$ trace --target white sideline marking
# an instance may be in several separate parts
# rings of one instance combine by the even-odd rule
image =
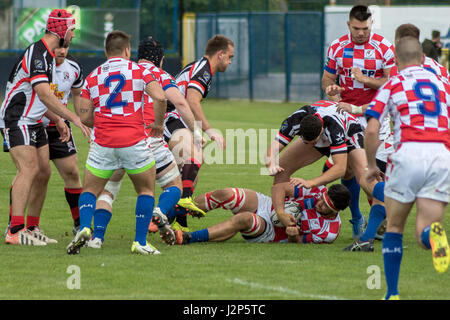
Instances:
[[[254,289],[262,289],[279,292],[289,294],[300,297],[315,299],[328,300],[346,300],[345,298],[334,296],[323,295],[319,295],[304,293],[299,291],[286,288],[279,286],[269,286],[258,283],[250,282],[237,278],[232,279],[227,279],[229,282],[246,286],[250,287]]]

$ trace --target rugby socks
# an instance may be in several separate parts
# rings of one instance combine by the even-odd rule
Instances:
[[[421,236],[421,241],[424,246],[428,249],[431,249],[431,246],[429,238],[430,238],[430,232],[431,226],[428,226],[422,231]]]
[[[148,228],[152,217],[154,206],[155,201],[153,196],[147,195],[139,195],[137,199],[136,207],[135,212],[136,221],[135,234],[135,241],[139,242],[139,244],[145,246],[146,244],[146,237],[148,232]]]
[[[373,197],[380,201],[384,202],[384,190],[385,182],[378,182],[374,187],[372,193]]]
[[[181,191],[178,187],[174,186],[171,186],[163,191],[160,196],[158,200],[158,206],[160,209],[163,214],[168,215],[169,210],[175,206],[177,204],[181,197]]]
[[[25,217],[23,216],[11,216],[11,222],[10,229],[10,233],[13,234],[21,230],[25,227]]]
[[[183,165],[181,172],[182,183],[183,189],[182,198],[189,197],[193,195],[194,189],[194,182],[197,176],[201,166],[202,165],[195,161],[196,160],[192,158],[187,161],[187,163]]]
[[[107,225],[108,225],[112,215],[111,212],[105,209],[96,209],[94,213],[94,238],[100,238],[103,243],[104,241],[104,236],[106,231]]]
[[[66,200],[70,208],[71,214],[74,222],[74,226],[78,226],[80,225],[80,221],[79,216],[80,218],[78,203],[81,192],[82,194],[82,189],[80,188],[64,188]]]
[[[26,227],[28,230],[33,231],[35,227],[38,227],[39,225],[39,223],[40,217],[28,216],[27,215]]]
[[[398,295],[398,286],[399,276],[403,250],[402,239],[402,234],[389,232],[386,232],[384,236],[382,248],[382,252],[384,263],[384,269],[387,286],[387,293],[385,298],[388,299],[392,295]]]
[[[345,186],[347,187],[351,194],[350,211],[351,211],[352,219],[354,222],[362,218],[362,215],[360,211],[359,206],[360,187],[356,179],[356,177],[354,177],[348,180],[341,179],[341,183]]]
[[[189,243],[201,242],[205,242],[209,241],[209,233],[208,229],[203,229],[201,230],[195,231],[190,233],[191,235],[191,237]]]
[[[374,239],[377,232],[378,228],[383,220],[386,218],[386,214],[385,207],[377,204],[372,206],[369,215],[369,219],[366,230],[359,240],[363,242],[365,242],[369,240]]]
[[[96,196],[93,194],[89,192],[84,192],[80,194],[78,206],[79,206],[80,226],[80,230],[83,230],[83,228],[90,228],[91,226],[93,216],[95,211],[96,203]]]

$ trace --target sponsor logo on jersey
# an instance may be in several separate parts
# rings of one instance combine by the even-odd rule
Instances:
[[[35,59],[34,62],[35,68],[38,69],[42,69],[44,68],[44,64],[42,60],[38,59]]]
[[[343,58],[353,58],[354,51],[353,48],[344,48],[343,53]]]
[[[204,79],[206,83],[211,79],[211,74],[207,71],[206,70],[203,74],[203,79]]]
[[[304,201],[305,210],[306,209],[310,209],[314,208],[314,198],[306,198]]]
[[[365,55],[365,59],[375,59],[375,50],[365,50],[364,55]]]

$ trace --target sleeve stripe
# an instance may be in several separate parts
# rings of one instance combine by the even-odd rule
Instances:
[[[325,64],[324,68],[326,71],[332,74],[336,74],[337,71],[333,69],[332,69],[326,65]]]

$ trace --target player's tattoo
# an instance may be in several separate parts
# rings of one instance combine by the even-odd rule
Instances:
[[[80,108],[79,111],[81,113],[85,113],[89,112],[90,109]]]

